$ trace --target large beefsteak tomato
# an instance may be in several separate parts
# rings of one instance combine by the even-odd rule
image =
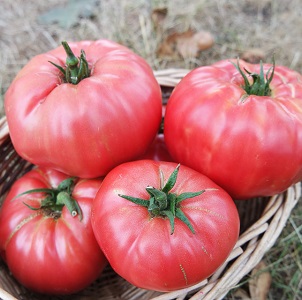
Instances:
[[[132,284],[142,288],[160,291],[168,291],[188,287],[211,275],[227,258],[237,241],[239,230],[239,219],[237,209],[232,199],[226,192],[205,176],[187,167],[178,165],[172,162],[161,162],[150,160],[141,160],[121,164],[108,173],[101,186],[93,203],[92,214],[92,225],[97,240],[113,269],[120,275]]]
[[[135,159],[146,151],[156,135],[161,123],[162,106],[161,91],[151,68],[145,60],[125,47],[114,42],[106,40],[86,41],[70,43],[63,42],[64,48],[61,46],[53,50],[34,57],[18,74],[10,86],[5,96],[5,111],[12,141],[16,150],[20,156],[36,165],[53,168],[70,175],[85,178],[93,178],[105,175],[112,168],[122,162]]]
[[[14,277],[26,287],[39,293],[56,294],[69,294],[77,292],[92,283],[100,274],[107,262],[106,258],[100,249],[94,236],[91,224],[91,213],[92,201],[102,181],[93,178],[88,180],[71,178],[60,172],[53,170],[41,168],[36,168],[23,176],[14,183],[3,204],[0,213],[0,254],[7,264]]]
[[[302,179],[302,75],[286,67],[273,64],[249,64],[241,60],[235,61],[223,60],[212,65],[199,67],[189,73],[175,88],[168,102],[165,116],[164,127],[165,141],[170,154],[177,161],[203,173],[227,191],[233,198],[244,199],[256,196],[268,196],[282,192],[290,186]]]

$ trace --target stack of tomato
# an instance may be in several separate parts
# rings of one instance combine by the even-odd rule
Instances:
[[[240,221],[233,199],[248,199],[255,196],[266,196],[281,192],[302,178],[302,76],[287,68],[273,64],[250,65],[242,61],[223,61],[191,71],[174,89],[166,107],[164,119],[164,135],[158,133],[162,120],[162,107],[161,90],[148,63],[126,47],[106,40],[63,43],[61,47],[35,57],[21,70],[12,83],[5,96],[5,109],[12,142],[18,154],[36,167],[16,181],[7,196],[0,212],[0,253],[15,278],[28,288],[40,293],[63,294],[75,293],[93,282],[100,274],[108,262],[119,275],[138,287],[161,291],[169,291],[190,286],[210,276],[228,257],[238,238]]]

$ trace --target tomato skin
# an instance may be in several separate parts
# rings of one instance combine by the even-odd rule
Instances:
[[[92,201],[102,181],[97,179],[89,180],[79,179],[71,195],[77,200],[82,212],[83,217],[81,221],[77,216],[73,218],[65,206],[60,217],[55,219],[41,210],[30,210],[23,202],[34,207],[39,207],[44,195],[40,193],[29,194],[14,198],[21,193],[31,189],[57,187],[60,182],[69,177],[65,174],[49,169],[39,168],[29,172],[14,183],[2,206],[0,213],[0,253],[14,276],[22,285],[36,292],[48,294],[69,294],[77,292],[91,284],[100,274],[107,262],[95,239],[92,229],[90,220]]]
[[[168,151],[164,140],[164,135],[161,133],[157,134],[157,135],[145,154],[144,154],[137,160],[148,159],[158,161],[168,161],[172,162],[174,161]]]
[[[228,194],[209,179],[201,174],[184,166],[180,166],[177,182],[171,192],[178,194],[184,192],[194,192],[207,189],[202,195],[189,199],[184,200],[181,205],[182,210],[190,221],[195,231],[195,235],[191,232],[187,225],[178,219],[175,219],[175,230],[171,236],[171,227],[168,219],[159,217],[150,218],[147,208],[137,205],[117,195],[120,194],[149,199],[148,194],[145,189],[148,185],[159,189],[160,175],[162,169],[166,181],[174,170],[177,164],[172,162],[161,162],[149,160],[142,160],[122,164],[111,171],[105,178],[93,204],[92,213],[92,225],[97,239],[110,264],[118,274],[134,285],[146,289],[161,291],[169,291],[190,286],[202,280],[210,275],[223,263],[230,253],[237,240],[239,231],[239,219],[237,210],[232,199]]]
[[[284,191],[291,185],[302,180],[302,76],[294,71],[282,66],[276,66],[274,76],[270,86],[272,91],[270,96],[247,96],[243,88],[243,79],[232,63],[226,59],[213,65],[198,68],[192,71],[177,85],[169,99],[165,116],[164,129],[165,141],[170,154],[177,161],[203,173],[227,191],[233,198],[246,199],[256,196],[270,196]],[[241,69],[245,68],[251,72],[259,73],[260,66],[239,61]],[[270,69],[271,64],[264,64],[264,74]]]
[[[62,46],[48,52],[35,57],[21,70],[12,83],[5,96],[5,109],[11,137],[15,148],[19,155],[36,165],[53,168],[70,175],[85,178],[93,178],[105,175],[112,168],[122,162],[134,159],[145,152],[153,140],[160,126],[162,110],[161,97],[161,91],[151,68],[146,61],[122,45],[104,40],[69,43],[70,47],[76,56],[80,55],[81,48],[85,51],[88,63],[91,69],[91,76],[82,80],[76,85],[62,82],[59,70],[48,61],[64,67],[66,54]]]

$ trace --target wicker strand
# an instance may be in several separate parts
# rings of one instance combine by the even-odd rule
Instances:
[[[201,287],[201,286],[205,286],[208,282],[208,280],[203,280],[203,281],[188,288],[186,288],[179,290],[167,293],[161,295],[151,299],[152,300],[166,300],[175,299],[175,297],[184,296],[182,295],[186,296],[188,293],[193,291]]]
[[[229,262],[241,255],[243,253],[243,249],[241,247],[237,247],[236,248],[237,244],[231,253],[228,259],[216,270],[214,274],[210,277],[209,282],[210,283],[217,281],[221,275],[225,270]]]
[[[166,70],[162,70],[154,71],[154,74],[157,79],[158,83],[162,86],[171,87],[173,87],[178,84],[181,79],[186,75],[187,75],[189,71],[185,69],[168,69]]]
[[[251,254],[256,248],[256,244],[255,244],[248,247],[243,253],[219,280],[217,280],[215,285],[211,287],[211,289],[207,288],[207,287],[201,290],[196,294],[189,300],[197,300],[201,299],[205,300],[220,299],[220,296],[225,294],[225,290],[227,292],[235,286],[230,286],[226,284],[232,278],[238,278],[238,283],[242,277],[242,273],[245,269],[245,266]]]
[[[5,300],[19,300],[17,299],[8,293],[0,287],[0,299]]]
[[[6,138],[9,133],[9,130],[8,125],[6,121],[6,117],[5,116],[0,119],[0,146],[2,143]]]

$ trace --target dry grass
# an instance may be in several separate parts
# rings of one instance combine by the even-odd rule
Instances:
[[[113,0],[101,1],[94,9],[94,17],[90,19],[83,18],[78,20],[78,24],[68,29],[64,29],[55,24],[42,24],[38,21],[40,15],[57,6],[62,6],[68,2],[58,0],[40,1],[2,0],[0,14],[0,59],[1,71],[0,78],[1,96],[5,93],[11,81],[21,67],[33,56],[58,46],[62,40],[75,40],[108,38],[126,45],[145,58],[154,69],[161,69],[173,66],[191,68],[201,65],[210,64],[216,60],[239,56],[249,48],[262,48],[269,62],[274,52],[277,62],[302,72],[302,38],[302,9],[300,0],[252,0],[237,1],[219,0],[200,0],[196,1],[178,0],[155,0],[151,1],[143,0]],[[173,30],[184,31],[189,28],[196,30],[209,30],[215,38],[215,46],[201,53],[199,57],[193,59],[157,58],[156,51],[163,38]],[[168,14],[160,32],[155,30],[150,16],[154,7],[168,7]]]
[[[240,56],[248,49],[259,48],[263,50],[265,55],[265,60],[270,61],[274,52],[277,63],[302,72],[302,11],[301,0],[245,0],[241,1],[231,0],[149,0],[115,0],[99,1],[98,5],[94,7],[94,18],[79,18],[77,24],[67,29],[62,28],[56,24],[43,24],[38,21],[39,16],[51,9],[65,4],[69,1],[55,0],[42,1],[28,0],[2,0],[0,14],[0,81],[1,95],[0,115],[4,114],[3,107],[3,96],[13,78],[24,64],[35,55],[58,46],[62,40],[69,40],[96,39],[105,38],[114,40],[131,48],[146,59],[154,69],[162,69],[170,67],[176,67],[193,68],[200,65],[210,64],[217,60]],[[301,261],[302,256],[301,225],[301,218],[302,210],[300,205],[294,212],[292,217],[284,231],[283,235],[267,257],[270,270],[274,277],[269,299],[301,299],[302,272]],[[157,56],[156,51],[164,38],[174,30],[183,31],[189,29],[210,31],[216,40],[213,47],[203,52],[196,58],[162,58]],[[160,31],[155,29],[151,17],[152,9],[165,6],[169,10]]]

